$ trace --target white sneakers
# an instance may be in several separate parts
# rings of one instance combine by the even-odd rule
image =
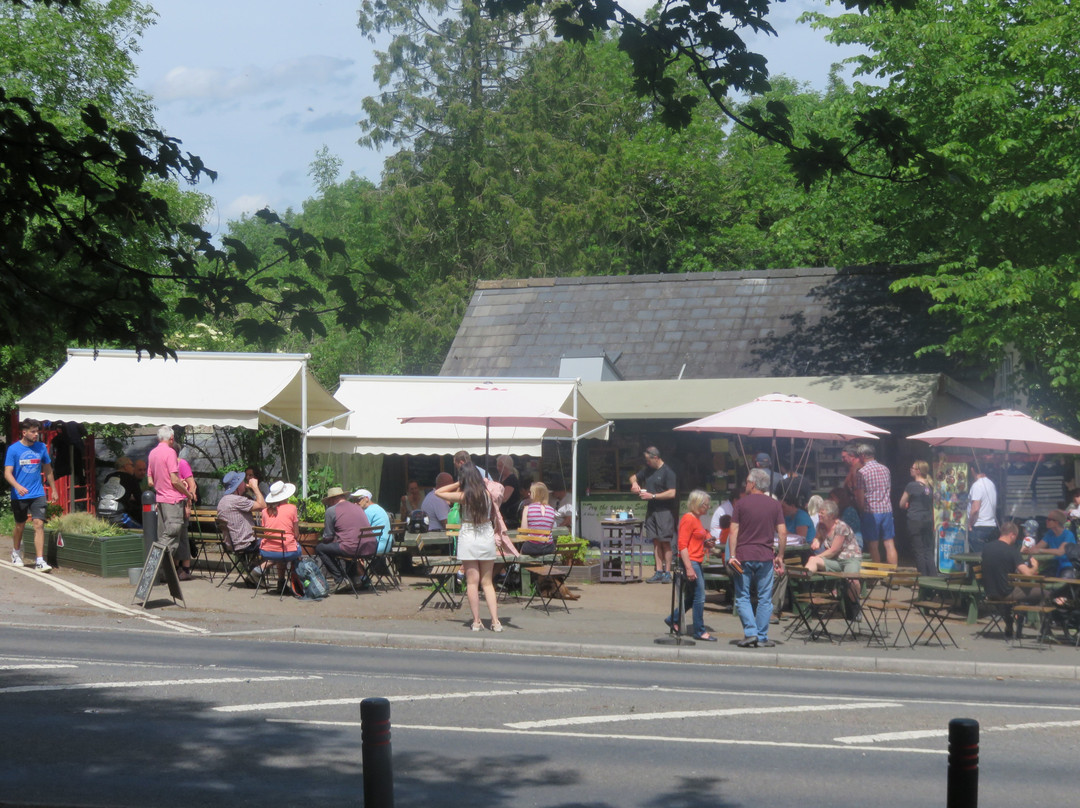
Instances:
[[[35,567],[34,567],[37,572],[47,573],[51,572],[52,568],[49,564],[42,559],[36,560]]]
[[[20,567],[24,567],[25,563],[21,555],[21,552],[13,549],[11,555],[11,562],[13,566]],[[33,567],[37,571],[45,573],[51,572],[53,568],[43,559],[38,559]]]
[[[19,567],[23,567],[24,563],[19,551],[13,550],[11,554],[11,562],[14,566]]]

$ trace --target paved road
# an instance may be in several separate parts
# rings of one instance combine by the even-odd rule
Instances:
[[[344,647],[123,632],[0,629],[0,696],[7,727],[0,773],[0,804],[131,806],[299,805],[362,802],[359,701],[381,695],[391,699],[397,805],[454,806],[778,806],[944,805],[947,723],[951,717],[970,716],[982,723],[982,806],[1069,804],[1080,722],[1074,683],[969,681],[921,676],[751,669],[739,667]]]

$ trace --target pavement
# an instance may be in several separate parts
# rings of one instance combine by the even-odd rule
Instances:
[[[327,643],[339,645],[465,651],[493,651],[531,655],[688,662],[706,664],[944,676],[1074,680],[1080,678],[1080,650],[1068,645],[1035,646],[1033,638],[1020,648],[996,637],[975,637],[978,626],[966,625],[959,613],[947,626],[960,647],[867,648],[865,641],[837,643],[786,638],[787,621],[770,629],[776,648],[740,649],[735,644],[742,636],[741,625],[717,592],[709,594],[704,621],[719,641],[677,644],[662,621],[672,605],[671,586],[640,583],[572,583],[570,589],[580,598],[569,602],[569,614],[555,601],[548,615],[535,604],[526,610],[523,599],[500,603],[499,614],[506,631],[473,633],[467,604],[455,611],[441,606],[417,610],[428,592],[420,578],[403,578],[402,590],[335,594],[322,601],[309,602],[239,587],[220,586],[203,572],[181,586],[185,606],[173,601],[165,585],[154,586],[145,607],[133,602],[135,587],[125,578],[104,578],[61,567],[46,575],[2,561],[0,565],[0,625],[31,630],[50,627],[95,631],[113,630],[168,632],[185,635]],[[480,606],[484,625],[489,623],[486,607]]]

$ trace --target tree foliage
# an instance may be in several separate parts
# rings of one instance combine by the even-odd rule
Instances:
[[[785,148],[787,163],[806,188],[824,177],[850,173],[902,182],[945,173],[947,164],[927,148],[904,120],[887,107],[875,106],[853,110],[846,129],[837,136],[814,131],[796,132],[788,108],[780,102],[738,111],[729,99],[732,94],[764,95],[771,87],[764,57],[748,49],[742,35],[746,32],[776,34],[768,20],[770,0],[730,3],[719,0],[672,0],[656,5],[647,16],[638,16],[612,0],[484,0],[491,13],[520,13],[529,9],[545,9],[554,19],[554,33],[568,41],[582,43],[614,27],[620,48],[629,56],[635,92],[656,101],[668,126],[685,127],[701,103],[702,93],[686,93],[682,77],[690,76],[716,108],[733,123]],[[841,0],[846,8],[911,8],[915,0]]]
[[[195,211],[176,187],[217,175],[147,120],[149,105],[129,84],[132,72],[127,34],[145,24],[146,7],[125,0],[82,4],[74,0],[0,0],[7,50],[0,79],[0,343],[13,346],[12,359],[73,343],[94,346],[127,347],[152,354],[173,354],[171,335],[183,321],[227,323],[234,334],[249,344],[271,346],[295,331],[308,337],[327,334],[327,320],[344,329],[364,329],[372,309],[372,285],[395,276],[396,270],[384,262],[346,267],[345,247],[340,237],[314,237],[267,210],[257,214],[274,249],[258,260],[252,248],[231,237],[217,245],[190,214]],[[86,62],[87,76],[65,86],[63,77],[78,73]],[[303,266],[303,273],[277,271],[285,266]],[[57,14],[62,21],[50,29],[45,23]],[[63,44],[69,35],[76,43],[70,53]],[[33,29],[33,35],[19,36],[19,28]]]
[[[900,282],[898,288],[917,287],[929,291],[937,302],[936,312],[958,318],[964,326],[942,344],[949,353],[967,352],[983,358],[989,369],[1015,349],[1022,361],[1019,382],[1035,395],[1035,402],[1075,424],[1080,398],[1080,363],[1075,350],[1080,334],[1080,228],[1080,142],[1075,136],[1080,113],[1080,77],[1076,65],[1080,10],[1075,5],[1043,0],[1016,3],[1002,0],[963,5],[931,0],[902,15],[881,8],[863,16],[815,17],[835,41],[862,44],[868,53],[855,59],[859,73],[873,76],[885,86],[858,86],[860,102],[886,105],[907,119],[912,130],[942,157],[961,167],[967,181],[883,190],[882,203],[891,214],[888,246],[912,260],[929,260],[937,270]]]

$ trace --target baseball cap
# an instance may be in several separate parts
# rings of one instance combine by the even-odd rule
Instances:
[[[373,495],[368,489],[364,488],[359,488],[351,494],[351,498],[356,499],[367,498],[373,500]]]

